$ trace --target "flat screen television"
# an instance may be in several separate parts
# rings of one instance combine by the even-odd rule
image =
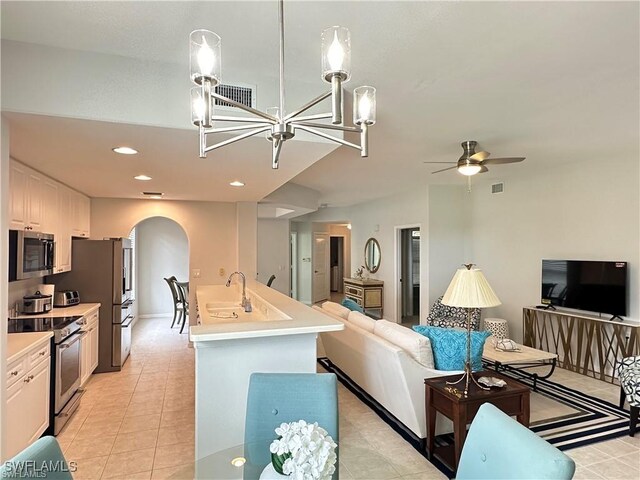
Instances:
[[[627,316],[627,262],[599,261],[555,260],[542,260],[542,274],[541,297],[543,304],[600,313],[610,314],[614,316]]]

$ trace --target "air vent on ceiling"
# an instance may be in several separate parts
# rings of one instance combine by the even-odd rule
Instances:
[[[504,191],[504,183],[502,182],[498,183],[496,183],[491,185],[491,192],[492,194],[496,194],[503,193]]]
[[[255,108],[255,87],[251,86],[232,85],[220,84],[215,87],[215,93],[224,96],[241,104],[250,107]],[[228,108],[236,108],[230,104],[221,100],[215,99],[215,105]]]

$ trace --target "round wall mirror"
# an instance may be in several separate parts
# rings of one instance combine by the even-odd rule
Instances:
[[[371,238],[366,241],[365,247],[365,266],[370,273],[375,273],[379,269],[381,258],[381,251],[380,246],[378,242],[375,238]]]

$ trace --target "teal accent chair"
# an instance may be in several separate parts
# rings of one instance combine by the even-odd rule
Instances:
[[[73,480],[69,467],[64,457],[57,440],[51,436],[47,436],[39,439],[17,455],[0,466],[0,478],[21,479],[26,479],[45,478],[49,480]]]
[[[575,471],[575,464],[573,460],[546,441],[489,403],[483,403],[472,422],[464,444],[456,476],[456,480],[475,479],[481,480],[514,479],[551,479],[558,480],[571,479]]]
[[[276,437],[274,430],[281,424],[301,420],[311,423],[316,422],[327,431],[338,445],[338,404],[337,381],[335,374],[291,373],[252,373],[248,393],[245,429],[245,456],[247,460],[244,469],[244,480],[257,479],[263,469],[271,460],[269,445]],[[333,478],[338,479],[338,464]]]

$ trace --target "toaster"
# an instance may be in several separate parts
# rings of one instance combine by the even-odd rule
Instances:
[[[67,307],[79,304],[80,300],[78,291],[70,290],[64,290],[62,291],[55,292],[54,297],[54,307]]]

